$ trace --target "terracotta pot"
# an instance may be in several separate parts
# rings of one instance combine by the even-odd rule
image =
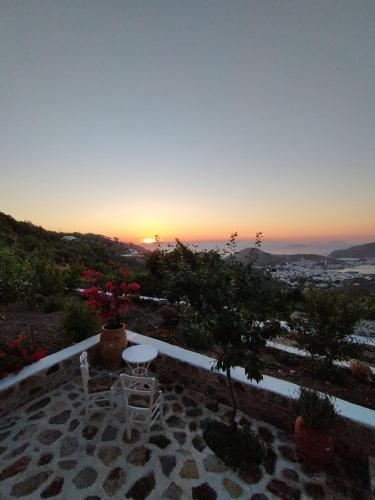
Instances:
[[[108,329],[103,325],[101,335],[100,337],[99,350],[102,361],[105,367],[110,370],[116,369],[120,367],[122,362],[122,353],[126,348],[128,343],[124,323],[119,329]]]
[[[312,429],[305,424],[304,419],[300,416],[298,416],[295,423],[295,440],[298,451],[298,455],[301,461],[306,464],[314,467],[321,468],[331,462],[334,452],[334,445],[335,439],[332,435]]]
[[[369,366],[365,363],[361,361],[353,359],[351,359],[349,363],[349,365],[352,375],[356,378],[365,382],[372,382],[372,372]]]

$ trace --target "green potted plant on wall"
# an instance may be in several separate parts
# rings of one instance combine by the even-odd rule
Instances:
[[[133,305],[132,298],[140,293],[140,285],[136,282],[127,282],[129,275],[128,269],[123,269],[114,264],[111,267],[111,272],[107,275],[95,270],[87,270],[83,271],[83,280],[91,285],[84,289],[83,295],[87,297],[89,306],[93,308],[96,312],[97,318],[103,323],[99,346],[99,350],[104,366],[109,369],[116,369],[121,365],[122,353],[127,346],[126,328],[123,321],[125,316],[129,311]]]
[[[321,468],[328,464],[333,459],[335,439],[333,433],[334,427],[337,420],[337,414],[334,405],[328,395],[324,395],[312,390],[302,388],[298,398],[295,403],[295,410],[297,417],[295,423],[295,439],[300,460],[304,463],[311,466]]]

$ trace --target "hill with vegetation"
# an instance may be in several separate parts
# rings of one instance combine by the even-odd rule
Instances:
[[[0,212],[0,248],[10,248],[21,256],[26,256],[41,252],[49,254],[57,263],[62,265],[80,262],[86,266],[94,266],[113,258],[117,259],[132,253],[142,256],[148,251],[141,246],[122,242],[115,238],[111,238],[101,235],[89,233],[85,234],[79,233],[68,233],[51,231],[27,221],[18,221],[9,215]]]
[[[341,250],[336,250],[331,253],[328,257],[339,258],[375,258],[375,242],[371,242],[366,244],[353,246],[349,248]]]

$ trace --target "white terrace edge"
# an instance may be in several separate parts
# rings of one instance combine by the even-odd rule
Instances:
[[[100,333],[85,340],[46,357],[39,361],[25,367],[17,374],[9,375],[6,379],[0,380],[0,392],[4,391],[24,380],[41,372],[48,369],[57,364],[99,344]],[[154,346],[159,353],[205,370],[211,371],[215,362],[213,358],[149,337],[127,330],[127,335],[129,342],[137,344],[145,344]],[[286,397],[293,399],[297,398],[301,386],[287,381],[264,375],[262,380],[258,383],[247,379],[244,368],[237,367],[232,370],[232,376],[233,380]],[[332,397],[334,403],[339,414],[344,417],[356,422],[370,427],[375,428],[375,411],[338,398]]]
[[[10,374],[4,379],[0,380],[0,391],[4,391],[30,377],[38,374],[43,371],[48,369],[57,364],[72,357],[77,354],[94,346],[99,343],[100,334],[98,334],[82,341],[45,357],[38,361],[26,366],[17,374]]]
[[[301,350],[296,347],[287,345],[280,343],[272,341],[266,341],[267,347],[271,348],[291,354],[302,357],[308,357],[308,354],[304,351]],[[337,361],[333,361],[335,365],[345,368],[349,368],[351,363],[344,361]],[[375,367],[369,366],[370,369],[373,375],[375,375]]]

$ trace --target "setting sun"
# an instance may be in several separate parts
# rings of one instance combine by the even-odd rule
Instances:
[[[144,244],[151,244],[156,242],[155,238],[145,238],[142,240]]]

